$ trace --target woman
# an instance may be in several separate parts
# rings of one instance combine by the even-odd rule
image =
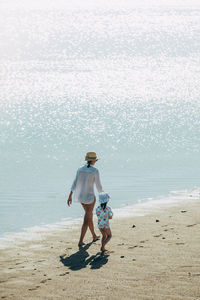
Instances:
[[[93,211],[96,200],[94,192],[94,184],[95,182],[98,192],[100,193],[103,191],[99,176],[99,172],[97,168],[93,167],[98,159],[95,152],[87,152],[85,159],[87,162],[87,164],[77,170],[76,176],[71,188],[71,191],[68,198],[67,204],[70,206],[72,202],[72,195],[74,192],[74,200],[81,203],[85,212],[84,220],[81,231],[80,239],[78,245],[80,247],[85,245],[83,241],[87,230],[89,226],[89,228],[93,237],[93,241],[95,241],[100,237],[95,234],[93,222]]]

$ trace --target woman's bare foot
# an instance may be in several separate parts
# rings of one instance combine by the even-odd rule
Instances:
[[[78,245],[78,247],[81,247],[85,245],[85,243],[83,242],[79,242]]]
[[[93,235],[93,242],[94,242],[100,239],[100,236],[95,235],[94,237]]]

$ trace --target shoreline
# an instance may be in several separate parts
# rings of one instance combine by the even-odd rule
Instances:
[[[40,240],[34,241],[27,241],[23,244],[10,248],[0,250],[0,260],[1,274],[0,278],[1,298],[10,299],[86,299],[122,299],[120,298],[139,300],[176,300],[180,299],[188,300],[200,298],[200,290],[199,285],[200,271],[199,245],[200,239],[199,233],[200,225],[200,218],[199,199],[184,202],[147,215],[113,219],[110,223],[113,237],[107,246],[109,253],[101,254],[100,250],[100,241],[91,244],[91,235],[87,232],[85,241],[87,245],[79,250],[77,244],[81,228],[74,228],[64,231],[56,231],[52,234]]]
[[[127,218],[132,217],[149,215],[157,211],[161,211],[167,208],[177,206],[177,205],[200,200],[200,189],[193,189],[191,190],[171,191],[168,196],[162,197],[144,199],[132,205],[127,205],[123,207],[113,209],[114,214],[115,218]],[[21,231],[15,232],[8,232],[4,233],[2,237],[0,237],[0,249],[14,247],[18,244],[22,244],[28,241],[34,241],[41,240],[46,237],[57,232],[68,230],[76,229],[82,222],[82,218],[77,218],[73,220],[59,221],[55,223],[38,226],[38,225],[26,228]],[[94,212],[94,224],[96,221],[95,210]]]
[[[166,196],[162,196],[155,198],[148,198],[142,199],[136,203],[131,205],[127,205],[119,208],[112,209],[114,213],[114,218],[128,218],[132,217],[149,215],[158,211],[162,212],[164,209],[191,202],[200,201],[200,191],[199,187],[194,189],[176,191],[172,191]],[[3,249],[26,243],[28,241],[36,241],[44,239],[58,231],[58,232],[62,231],[76,229],[82,222],[82,218],[73,219],[64,221],[59,221],[55,223],[46,224],[41,226],[37,225],[31,227],[25,228],[23,230],[15,232],[5,232],[0,238],[0,249]],[[97,221],[94,209],[94,223]],[[111,205],[112,208],[112,202]]]

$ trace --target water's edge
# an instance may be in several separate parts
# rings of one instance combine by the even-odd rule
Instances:
[[[186,204],[200,200],[200,188],[196,188],[191,190],[171,191],[166,197],[154,198],[149,198],[141,200],[141,202],[133,205],[129,205],[119,208],[113,209],[114,214],[114,218],[127,218],[137,216],[143,216],[148,215],[154,213],[158,213],[169,207],[178,206],[181,204]],[[52,224],[48,224],[41,226],[35,226],[28,228],[26,228],[22,231],[13,233],[11,232],[3,234],[0,238],[0,249],[8,248],[18,246],[23,244],[28,241],[36,241],[41,240],[60,231],[69,231],[76,228],[82,222],[82,218],[77,218],[73,220],[68,219],[58,222]]]

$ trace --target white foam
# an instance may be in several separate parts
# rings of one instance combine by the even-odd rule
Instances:
[[[0,237],[0,249],[6,248],[9,247],[14,247],[18,245],[22,245],[24,243],[28,241],[36,241],[41,240],[48,235],[52,235],[59,231],[64,231],[69,230],[76,227],[77,223],[78,225],[82,219],[78,218],[77,219],[71,220],[66,220],[59,222],[54,223],[52,224],[48,224],[41,226],[34,226],[29,228],[25,228],[23,229],[24,231],[13,233],[5,233],[1,239]]]
[[[115,215],[115,217],[121,218],[135,216],[144,216],[148,214],[158,212],[168,207],[176,206],[180,204],[186,204],[192,201],[194,202],[195,201],[200,200],[200,189],[196,189],[192,190],[188,190],[172,191],[168,196],[164,197],[164,196],[156,199],[150,198],[143,199],[139,200],[137,204],[133,205],[129,205],[121,208],[115,209],[113,211]]]
[[[170,207],[182,204],[189,204],[187,203],[200,200],[200,187],[192,190],[187,190],[173,191],[167,196],[154,199],[155,198],[147,198],[138,200],[138,203],[131,205],[127,205],[121,208],[113,209],[115,219],[116,218],[123,218],[135,216],[143,216],[163,210],[168,207]],[[73,220],[66,219],[62,219],[62,221],[51,224],[47,224],[42,226],[35,226],[28,228],[24,228],[24,231],[15,233],[6,233],[0,240],[0,249],[11,247],[15,247],[23,244],[28,241],[36,241],[44,239],[48,235],[52,235],[59,231],[64,231],[73,229],[82,222],[82,218],[78,218]]]

